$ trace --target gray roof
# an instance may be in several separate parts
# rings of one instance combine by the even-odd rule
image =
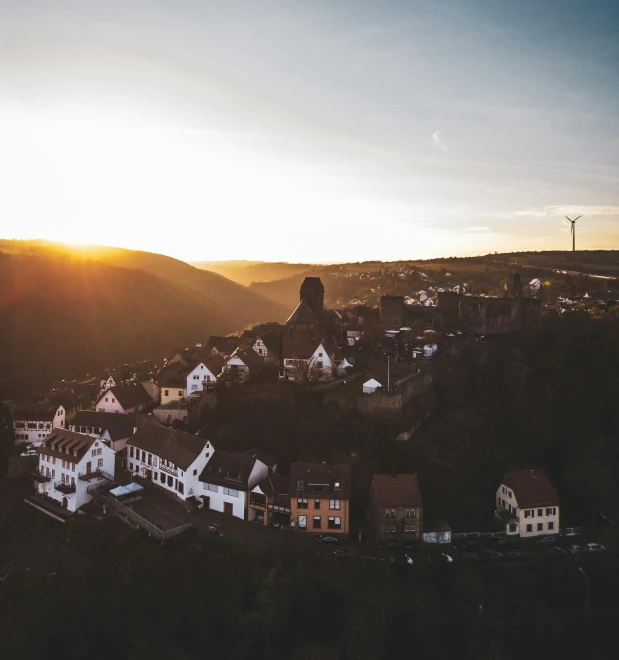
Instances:
[[[169,461],[182,470],[187,470],[205,448],[206,441],[197,436],[147,421],[142,421],[138,427],[136,434],[129,440],[128,444],[153,454]]]
[[[71,426],[93,428],[101,428],[107,430],[112,441],[129,437],[133,435],[134,429],[144,417],[138,413],[132,413],[125,415],[121,415],[114,413],[90,411],[78,411],[71,422]]]
[[[123,408],[124,410],[138,406],[142,406],[151,404],[152,400],[141,383],[130,383],[123,385],[118,385],[109,389]]]
[[[52,421],[56,415],[59,405],[43,403],[37,403],[19,402],[7,401],[6,404],[11,412],[11,416],[14,421]]]
[[[265,454],[261,453],[256,450],[251,450],[244,452],[235,453],[222,450],[217,450],[200,475],[200,481],[237,489],[247,489],[250,475],[257,460],[264,462],[268,465],[273,464],[273,460]]]
[[[301,300],[301,301],[286,322],[287,325],[292,324],[317,324],[318,322],[316,317],[310,306],[305,300]]]

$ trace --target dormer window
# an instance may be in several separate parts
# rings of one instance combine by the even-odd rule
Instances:
[[[340,482],[335,482],[334,484],[334,488],[339,489],[340,487]]]
[[[303,489],[304,487],[304,482],[300,480],[299,480],[297,484],[297,489]]]

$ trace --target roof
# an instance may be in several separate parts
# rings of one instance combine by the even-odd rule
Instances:
[[[287,325],[294,324],[318,324],[317,318],[309,305],[305,300],[301,300],[291,315],[286,322]]]
[[[257,338],[261,339],[265,346],[269,351],[276,352],[278,351],[281,344],[281,333],[268,332],[260,336]]]
[[[321,339],[299,338],[291,338],[285,333],[283,342],[282,357],[285,359],[304,359],[308,360],[312,357],[316,350],[321,344],[323,340]]]
[[[325,290],[320,277],[306,277],[303,282],[300,289],[300,294],[307,293],[324,293]]]
[[[243,361],[243,363],[251,369],[254,368],[258,368],[264,365],[264,361],[262,357],[256,353],[253,349],[238,349],[225,361],[227,362],[234,357],[237,357]]]
[[[200,481],[222,486],[227,487],[231,487],[237,490],[247,489],[249,478],[258,457],[255,450],[244,452],[236,453],[223,450],[217,450],[209,461],[199,477]]]
[[[55,457],[75,464],[79,463],[95,442],[100,442],[100,440],[92,436],[69,431],[65,429],[55,429],[43,442],[43,443],[37,450],[37,454]]]
[[[538,469],[532,469],[528,470],[514,471],[507,474],[500,483],[513,491],[516,500],[520,509],[532,508],[540,506],[558,506],[560,502],[556,491],[543,471]]]
[[[171,388],[186,388],[187,382],[187,377],[194,367],[185,367],[180,369],[172,368],[167,368],[162,371],[159,377],[159,386],[162,388],[166,387]]]
[[[44,403],[14,402],[10,401],[5,403],[9,408],[13,421],[52,421],[56,415],[59,405]]]
[[[275,472],[270,472],[268,476],[260,482],[257,485],[264,494],[269,496],[278,495],[289,495],[290,491],[290,478]]]
[[[149,421],[144,420],[139,425],[136,434],[129,440],[128,444],[151,453],[169,461],[182,470],[187,470],[204,449],[208,442],[194,435]]]
[[[406,473],[402,474],[374,474],[372,482],[372,502],[374,507],[398,507],[400,506],[421,507],[423,504],[417,473]]]
[[[89,411],[78,411],[71,422],[71,426],[91,428],[99,428],[107,430],[112,441],[130,437],[133,433],[135,428],[139,422],[139,415],[134,414],[120,415],[116,413]]]
[[[382,385],[380,382],[373,378],[372,378],[364,383],[363,382],[363,387],[376,387],[374,388],[382,387]]]
[[[120,404],[124,410],[142,405],[148,405],[152,403],[151,398],[143,386],[139,383],[132,382],[124,385],[118,385],[111,388],[107,391],[112,393]]]
[[[315,499],[350,499],[351,489],[351,469],[349,464],[319,463],[292,463],[290,470],[290,494]]]
[[[46,401],[55,405],[62,405],[67,410],[78,407],[79,403],[78,399],[72,391],[68,389],[64,389],[53,392],[46,396]]]

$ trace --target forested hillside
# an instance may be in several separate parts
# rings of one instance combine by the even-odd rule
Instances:
[[[51,379],[79,376],[116,363],[146,358],[160,358],[173,347],[193,344],[209,335],[235,331],[249,323],[265,320],[270,313],[277,314],[278,306],[270,306],[238,285],[178,262],[188,269],[216,284],[224,280],[217,296],[237,295],[236,301],[224,305],[207,294],[215,291],[215,286],[183,285],[180,279],[183,268],[166,280],[139,269],[120,268],[95,260],[47,249],[28,254],[0,254],[0,394],[4,398],[28,391],[41,391]],[[117,256],[135,264],[136,258],[122,250]],[[179,284],[169,281],[176,276]]]

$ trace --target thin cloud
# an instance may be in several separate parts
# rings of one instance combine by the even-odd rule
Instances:
[[[489,232],[491,231],[490,227],[484,226],[470,226],[466,228],[466,231],[477,232]]]
[[[432,135],[433,142],[436,147],[446,152],[448,151],[448,150],[442,139],[442,131],[438,130],[439,131],[435,131]]]
[[[619,215],[619,206],[600,206],[593,205],[589,206],[579,205],[570,206],[564,205],[550,205],[539,208],[518,211],[514,214],[521,217],[526,216],[540,217],[553,216],[562,216],[569,215],[570,217],[581,215],[596,216]]]

